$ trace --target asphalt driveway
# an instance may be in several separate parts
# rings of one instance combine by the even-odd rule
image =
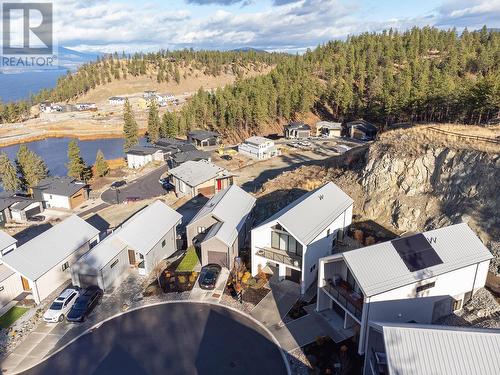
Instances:
[[[126,199],[132,197],[136,197],[141,200],[151,198],[165,194],[166,192],[158,181],[160,178],[168,169],[168,165],[163,165],[146,175],[138,178],[138,179],[118,189],[118,203],[122,202]],[[117,192],[111,188],[102,193],[101,198],[104,202],[111,204],[117,203]]]
[[[57,354],[35,367],[23,373],[27,375],[53,375],[62,374],[81,375],[119,374],[123,375],[182,374],[287,374],[287,370],[279,349],[264,330],[247,317],[221,306],[195,303],[172,303],[147,307],[127,313],[104,323],[99,327],[79,339]]]

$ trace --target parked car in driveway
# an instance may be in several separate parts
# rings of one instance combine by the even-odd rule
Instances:
[[[118,180],[120,181],[115,181],[109,186],[114,189],[115,189],[126,185],[126,181],[124,180]]]
[[[102,298],[103,292],[99,287],[95,286],[90,286],[85,289],[79,296],[69,312],[66,317],[67,321],[72,322],[83,322],[93,310],[100,302]]]
[[[228,161],[232,160],[232,156],[228,155],[223,155],[222,154],[221,159]]]
[[[200,288],[210,290],[215,289],[217,281],[222,269],[220,265],[216,264],[209,264],[203,267],[202,267],[199,278],[199,284]]]
[[[27,219],[30,222],[41,222],[45,220],[45,216],[40,215],[38,216],[32,216]]]
[[[47,311],[43,314],[43,320],[46,322],[62,322],[69,311],[74,304],[76,300],[80,293],[75,289],[70,288],[63,291],[53,302]]]

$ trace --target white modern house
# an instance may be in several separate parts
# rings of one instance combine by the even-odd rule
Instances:
[[[424,324],[435,323],[438,319],[462,308],[463,304],[469,300],[477,290],[484,286],[490,261],[493,256],[467,224],[458,224],[341,253],[322,258],[319,262],[317,312],[331,310],[342,317],[344,328],[352,328],[359,333],[359,354],[365,353],[368,324],[373,321],[400,323],[414,322]]]
[[[50,176],[40,181],[37,186],[33,187],[33,195],[36,200],[42,201],[47,208],[58,208],[73,209],[88,199],[88,185],[85,183],[68,176]]]
[[[428,325],[401,323],[385,323],[371,322],[369,326],[368,341],[363,375],[377,375],[381,374],[394,375],[449,374],[460,375],[495,375],[499,373],[500,367],[500,330],[432,325]]]
[[[182,216],[164,203],[160,201],[156,201],[133,216],[89,252],[80,258],[72,267],[71,271],[73,284],[82,287],[93,285],[99,286],[102,290],[107,291],[126,276],[126,271],[132,266],[137,267],[140,274],[146,274],[152,271],[158,262],[170,256],[177,251],[177,227],[181,222]]]
[[[65,282],[71,279],[70,268],[74,262],[99,242],[99,231],[78,216],[73,215],[14,250],[2,256],[3,263],[18,275],[18,281],[24,291],[31,291],[35,303],[39,303]]]
[[[20,281],[20,276],[7,266],[3,264],[2,257],[7,254],[16,249],[17,240],[3,231],[0,231],[0,311],[2,311],[15,298],[23,292],[22,284]]]
[[[281,279],[288,279],[300,283],[301,293],[305,293],[308,288],[316,281],[318,260],[333,253],[337,241],[342,240],[346,231],[352,220],[353,200],[336,185],[331,181],[317,189],[307,193],[262,223],[251,231],[251,250],[252,274],[256,275],[260,270],[267,265],[276,269]]]
[[[239,251],[244,245],[251,226],[251,222],[253,218],[252,212],[255,205],[256,199],[252,196],[236,185],[232,185],[213,196],[195,216],[187,226],[186,228],[188,247],[193,245],[200,248],[201,254],[201,262],[202,266],[210,263],[216,263],[231,269],[235,257],[239,256]]]
[[[141,168],[146,165],[154,161],[162,162],[165,160],[163,151],[159,148],[154,147],[138,146],[139,145],[131,147],[129,150],[126,151],[127,166],[131,169],[136,169]]]
[[[264,137],[256,136],[252,136],[246,140],[238,146],[238,152],[249,157],[260,160],[267,159],[271,158],[280,154],[280,150],[275,146],[274,141]]]

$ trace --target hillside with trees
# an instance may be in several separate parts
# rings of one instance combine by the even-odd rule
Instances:
[[[244,70],[250,67],[258,71],[276,64],[287,57],[287,54],[261,52],[257,51],[205,51],[181,50],[179,51],[160,51],[156,53],[138,54],[131,55],[114,53],[100,58],[95,62],[84,64],[75,72],[69,72],[59,79],[55,88],[42,90],[29,100],[6,104],[0,103],[0,123],[4,123],[20,121],[28,117],[31,105],[44,101],[65,102],[75,99],[96,88],[105,86],[113,82],[122,81],[139,77],[147,77],[150,81],[159,83],[170,82],[179,84],[182,80],[195,79],[200,72],[205,75],[216,77],[224,73],[230,73],[238,77],[243,77]]]
[[[351,37],[344,41],[332,41],[300,57],[291,57],[283,61],[268,75],[244,80],[211,94],[200,90],[176,118],[178,132],[182,133],[195,127],[203,127],[222,131],[248,129],[256,133],[266,124],[299,118],[311,110],[321,116],[342,121],[361,117],[379,123],[390,123],[403,121],[452,122],[479,124],[498,117],[500,102],[500,32],[484,29],[470,33],[466,30],[460,35],[454,30],[445,31],[434,28],[415,28],[403,33],[389,31],[381,33],[367,33]]]

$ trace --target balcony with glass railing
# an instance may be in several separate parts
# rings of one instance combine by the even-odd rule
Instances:
[[[260,256],[275,262],[281,263],[286,265],[294,267],[301,268],[302,264],[302,257],[296,254],[288,252],[284,250],[267,247],[257,247],[256,254],[258,256]]]

